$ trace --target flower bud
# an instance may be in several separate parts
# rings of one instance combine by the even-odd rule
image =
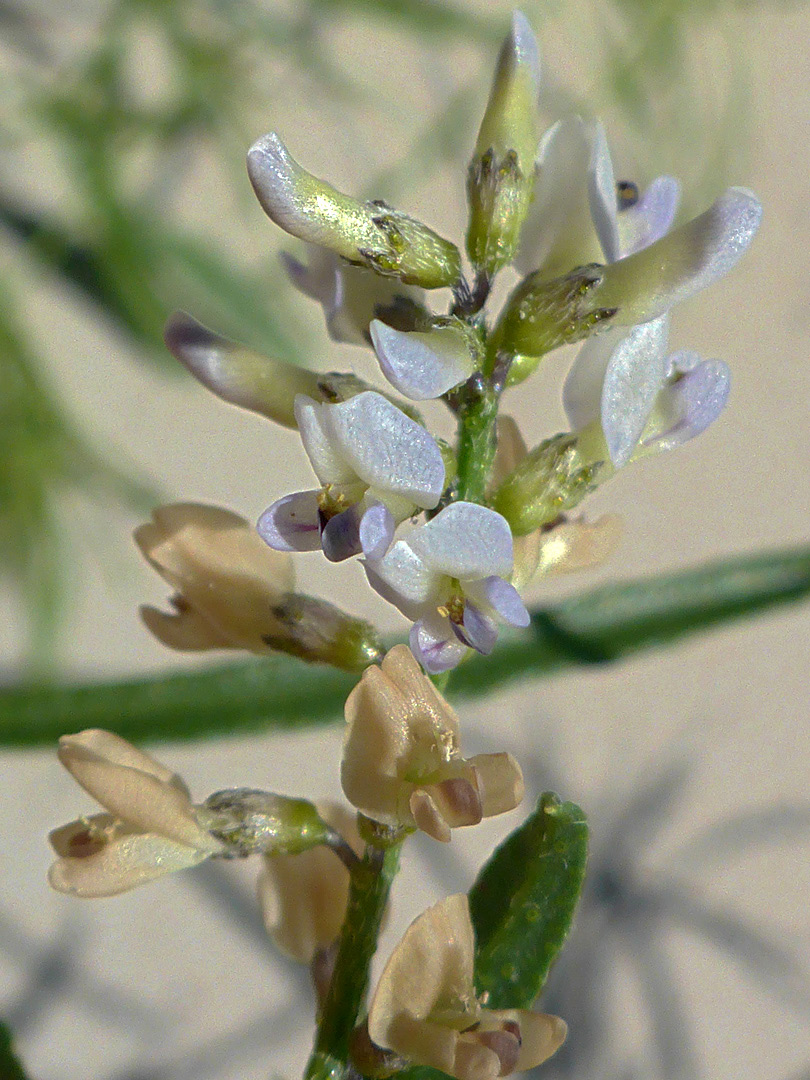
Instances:
[[[597,295],[606,268],[593,264],[575,270],[563,277],[547,280],[541,270],[531,274],[520,283],[510,296],[494,332],[491,347],[493,353],[502,352],[519,356],[514,375],[510,372],[509,384],[520,381],[533,372],[540,357],[561,345],[573,343],[587,337],[616,314],[616,307],[597,305],[591,294]]]
[[[215,333],[184,312],[175,312],[169,319],[163,334],[168,350],[204,385],[224,400],[264,416],[286,427],[295,428],[294,401],[298,393],[321,399],[318,374],[302,367],[270,358]]]
[[[303,799],[291,798],[263,791],[243,788],[215,792],[197,810],[197,818],[213,836],[224,843],[232,855],[245,856],[256,854],[280,854],[295,855],[328,842],[331,832],[313,804]]]
[[[381,661],[384,651],[377,629],[364,620],[351,616],[327,601],[298,593],[289,593],[275,607],[273,613],[283,628],[278,635],[265,635],[264,642],[272,648],[311,661],[319,661],[347,671],[361,672],[370,664]]]
[[[304,170],[293,158],[275,133],[270,133],[257,141],[249,151],[247,163],[249,177],[262,207],[273,221],[290,234],[329,249],[354,264],[364,266],[384,276],[395,277],[406,283],[429,289],[455,284],[460,275],[460,256],[456,247],[423,224],[379,201],[363,202],[346,195]]]
[[[511,30],[504,42],[498,59],[494,81],[469,170],[467,187],[470,206],[470,219],[467,237],[467,251],[473,263],[490,277],[513,257],[518,244],[520,229],[527,215],[534,185],[535,159],[539,136],[537,103],[540,71],[536,40],[524,14],[515,11]]]
[[[574,508],[602,479],[603,462],[593,462],[582,455],[577,435],[557,435],[543,442],[528,454],[492,495],[492,506],[507,520],[514,535],[523,536],[555,520],[563,513]]]

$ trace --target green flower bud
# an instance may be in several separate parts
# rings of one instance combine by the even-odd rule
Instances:
[[[491,506],[506,518],[514,535],[522,536],[554,521],[562,514],[572,509],[605,478],[603,474],[609,463],[591,460],[582,455],[577,435],[560,434],[543,442],[523,458],[519,464],[492,495]]]
[[[353,264],[364,266],[384,276],[395,277],[406,283],[429,289],[452,285],[459,279],[461,271],[459,249],[426,226],[380,201],[362,202],[341,192],[304,170],[291,156],[277,135],[270,133],[257,141],[248,153],[248,174],[260,203],[269,217],[290,234],[333,251]]]
[[[322,662],[350,672],[360,672],[370,664],[381,661],[384,651],[377,630],[368,622],[350,615],[325,600],[298,593],[285,594],[271,612],[280,625],[279,633],[266,635],[263,640],[271,648],[310,661]]]
[[[600,286],[607,268],[593,264],[576,269],[563,277],[550,280],[544,278],[541,270],[529,275],[518,285],[509,298],[493,335],[491,351],[522,355],[520,368],[530,374],[533,369],[527,358],[538,358],[561,345],[574,343],[588,336],[616,315],[616,308],[601,304]]]
[[[232,856],[246,856],[256,854],[298,854],[314,847],[330,842],[333,832],[321,818],[315,806],[306,800],[286,797],[258,790],[240,788],[213,793],[201,806],[196,808],[197,818],[212,835],[226,844]]]
[[[286,427],[295,428],[294,401],[297,394],[305,394],[320,400],[324,399],[319,389],[319,375],[305,368],[267,357],[249,348],[215,333],[184,312],[174,312],[166,325],[164,336],[168,349],[200,382],[224,400],[264,416]]]
[[[534,185],[535,159],[539,137],[537,104],[540,68],[536,40],[524,15],[515,11],[511,30],[504,42],[498,60],[493,85],[469,169],[467,187],[470,206],[470,218],[467,236],[467,251],[474,265],[491,277],[513,257],[518,243],[520,230],[527,215]]]

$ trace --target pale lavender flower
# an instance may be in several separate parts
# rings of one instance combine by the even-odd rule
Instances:
[[[568,374],[563,391],[563,403],[573,431],[584,431],[592,425],[600,424],[611,462],[617,468],[647,453],[674,448],[701,433],[719,416],[728,400],[731,375],[726,364],[718,360],[703,361],[694,353],[683,351],[667,354],[668,316],[663,316],[630,329],[617,328],[591,338],[582,347]]]
[[[513,570],[513,543],[508,523],[499,513],[477,504],[461,501],[449,505],[434,518],[395,543],[382,559],[365,559],[365,570],[372,587],[414,623],[410,635],[411,650],[427,672],[435,673],[455,667],[470,647],[483,654],[491,652],[497,640],[498,624],[527,627],[531,619],[515,587],[508,580]]]
[[[267,509],[258,522],[258,532],[270,547],[283,551],[307,551],[321,549],[330,561],[341,561],[361,551],[371,558],[381,558],[390,546],[396,525],[419,510],[436,507],[444,486],[444,465],[439,447],[427,431],[377,392],[366,391],[338,404],[319,403],[301,394],[295,401],[295,413],[304,447],[322,487],[285,496]]]

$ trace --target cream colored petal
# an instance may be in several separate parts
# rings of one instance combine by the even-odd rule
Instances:
[[[421,831],[438,841],[446,843],[451,840],[451,829],[437,807],[436,803],[429,793],[422,789],[417,789],[411,793],[409,801],[409,809],[416,827]]]
[[[58,891],[79,897],[91,898],[115,895],[150,881],[165,874],[197,865],[208,857],[207,853],[153,834],[143,833],[126,833],[113,836],[112,840],[88,855],[60,857],[51,866],[48,877],[51,886]],[[56,830],[62,834],[58,839],[52,838],[54,845],[63,845],[67,838],[63,830]]]
[[[457,1041],[455,1059],[450,1074],[460,1080],[495,1080],[500,1074],[501,1063],[498,1055],[475,1039],[461,1035]]]
[[[140,760],[140,751],[107,732],[92,731],[61,738],[58,753],[60,760],[79,784],[94,798],[115,816],[146,833],[153,833],[211,854],[222,850],[222,845],[198,825],[187,793],[172,783],[140,768],[121,764],[96,750],[96,746],[110,747],[121,757]],[[148,759],[153,768],[157,764]],[[120,744],[128,748],[125,752]]]
[[[490,817],[513,810],[522,801],[525,791],[522,774],[519,764],[511,754],[504,752],[499,753],[479,755],[469,759],[467,764],[474,767],[477,773],[483,816]]]
[[[577,521],[564,522],[542,535],[536,574],[565,573],[574,572],[599,566],[613,555],[620,543],[623,526],[621,516],[614,514],[606,514],[594,522]]]
[[[400,1049],[391,1040],[396,1037],[398,1018],[408,1015],[412,1020],[438,1023],[444,1018],[444,1025],[459,1030],[476,1022],[480,1010],[474,993],[473,980],[474,939],[466,894],[455,894],[428,909],[413,922],[392,954],[382,974],[370,1008],[368,1023],[370,1037],[379,1046]]]
[[[454,1068],[459,1038],[458,1032],[448,1027],[415,1019],[409,1013],[403,1012],[393,1018],[387,1030],[387,1042],[379,1045],[394,1051],[416,1064],[436,1068],[450,1075],[455,1075]]]
[[[520,592],[536,574],[539,566],[545,535],[541,528],[521,536],[513,536],[513,546],[514,562],[513,569],[510,579],[512,585]]]
[[[293,959],[304,964],[310,964],[316,952],[327,947],[337,939],[345,916],[349,887],[349,874],[343,863],[331,850],[321,847],[296,855],[265,856],[258,884],[260,904],[268,932],[278,948]],[[317,803],[317,809],[321,817],[341,834],[358,856],[362,856],[364,845],[357,829],[356,816],[341,805],[333,803]]]
[[[411,707],[398,688],[384,673],[380,667],[372,666],[366,670],[346,701],[345,714],[347,725],[341,769],[341,780],[344,793],[353,806],[377,820],[393,826],[410,822],[402,821],[399,811],[404,786],[398,771],[399,762],[408,757],[412,743],[408,720]]]
[[[535,1067],[551,1057],[563,1044],[567,1035],[567,1025],[561,1018],[548,1014],[536,1013],[526,1010],[483,1010],[481,1014],[480,1030],[489,1030],[503,1027],[504,1023],[516,1023],[520,1028],[521,1046],[515,1071],[522,1072]]]
[[[516,421],[512,416],[504,414],[497,418],[497,448],[492,470],[490,484],[493,489],[497,488],[513,471],[529,451]]]
[[[139,770],[150,775],[163,782],[172,783],[187,794],[187,789],[176,773],[146,753],[114,733],[100,729],[87,729],[76,734],[62,736],[59,741],[58,757],[63,766],[82,784],[71,766],[78,751],[81,760],[85,759],[87,751],[111,764]]]
[[[398,645],[388,652],[382,663],[382,671],[392,685],[398,691],[407,711],[409,725],[416,738],[434,735],[444,749],[443,760],[447,760],[458,750],[459,721],[455,712],[424,674],[407,645]]]
[[[215,648],[233,648],[233,643],[220,633],[198,612],[191,608],[175,613],[165,612],[149,605],[142,605],[139,609],[139,614],[146,627],[163,645],[178,651],[204,651]]]

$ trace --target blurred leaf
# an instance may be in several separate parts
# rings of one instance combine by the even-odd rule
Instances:
[[[551,966],[571,928],[584,877],[588,844],[588,831],[584,813],[573,803],[563,802],[553,793],[542,794],[535,812],[497,848],[479,874],[470,892],[470,910],[476,937],[475,973],[477,992],[487,994],[487,1008],[530,1008],[540,993]]]
[[[0,1080],[27,1080],[27,1075],[13,1049],[13,1039],[10,1031],[4,1023],[0,1022]]]
[[[485,18],[467,9],[437,0],[309,0],[310,8],[320,16],[340,14],[353,15],[364,21],[371,16],[400,25],[407,31],[431,36],[438,35],[485,42],[495,44],[505,34],[506,17]]]
[[[803,549],[736,559],[662,577],[604,587],[533,613],[530,630],[504,638],[488,658],[473,658],[456,669],[449,684],[450,696],[478,698],[515,679],[546,676],[566,668],[604,663],[678,639],[711,626],[806,596],[810,590],[810,552]],[[0,746],[28,746],[49,743],[66,731],[93,726],[105,727],[133,740],[191,739],[314,724],[338,718],[353,677],[286,657],[238,662],[192,672],[92,685],[11,689],[0,692]]]

